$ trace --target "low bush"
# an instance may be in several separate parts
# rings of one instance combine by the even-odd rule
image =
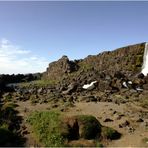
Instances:
[[[119,139],[121,136],[121,134],[112,128],[108,127],[102,127],[102,133],[101,133],[103,138],[105,139],[116,140],[114,139]]]

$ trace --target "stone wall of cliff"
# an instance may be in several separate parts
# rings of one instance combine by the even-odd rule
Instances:
[[[134,75],[138,73],[140,73],[143,61],[143,57],[145,45],[145,43],[139,43],[141,44],[132,45],[120,48],[113,51],[106,51],[97,55],[92,56],[90,55],[84,59],[72,61],[69,60],[67,56],[63,56],[62,58],[57,61],[50,63],[48,68],[44,75],[44,78],[54,80],[60,80],[67,79],[68,81],[77,80],[81,80],[85,78],[86,80],[91,78],[94,79],[100,77],[98,76],[103,74],[102,73],[108,74],[112,76],[117,72],[120,72],[129,75]]]

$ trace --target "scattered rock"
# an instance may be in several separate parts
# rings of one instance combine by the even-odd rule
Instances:
[[[23,136],[28,134],[30,133],[26,130],[22,131],[21,133]]]
[[[117,114],[116,120],[120,120],[124,115],[120,114],[118,116]]]
[[[106,122],[113,122],[113,120],[109,118],[107,118],[103,121]]]
[[[132,133],[136,130],[134,128],[130,126],[131,127],[127,126],[128,132],[128,133]]]
[[[137,121],[136,119],[136,122],[143,122],[145,121],[141,118],[140,117]]]
[[[140,74],[139,73],[137,77],[141,79],[145,78],[144,77],[144,75],[145,74],[141,73]]]
[[[129,121],[125,120],[127,121],[122,122],[124,123],[119,124],[119,128],[121,128],[126,127],[130,125]]]
[[[50,107],[55,108],[59,107],[58,106],[57,104],[54,104]]]

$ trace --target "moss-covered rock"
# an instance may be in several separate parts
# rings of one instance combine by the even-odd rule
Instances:
[[[104,139],[108,139],[112,140],[119,139],[121,136],[121,134],[112,128],[108,127],[104,127],[106,126],[102,127],[102,133],[101,134]]]
[[[100,123],[94,116],[88,115],[76,115],[78,116],[66,117],[63,122],[66,123],[67,126],[64,126],[69,128],[66,128],[65,132],[68,136],[67,138],[70,140],[76,140],[80,138],[87,139],[95,139],[95,138],[100,136],[101,131],[101,127],[102,127]],[[68,130],[69,132],[66,131]]]
[[[93,116],[89,115],[80,115],[76,117],[78,121],[79,127],[79,134],[80,138],[89,139],[95,139],[97,135],[98,136],[99,136],[101,132],[101,125],[99,121]]]

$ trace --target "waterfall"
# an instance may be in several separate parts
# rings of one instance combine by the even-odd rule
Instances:
[[[142,71],[141,71],[146,77],[148,73],[148,43],[145,43],[145,47],[143,59]]]

